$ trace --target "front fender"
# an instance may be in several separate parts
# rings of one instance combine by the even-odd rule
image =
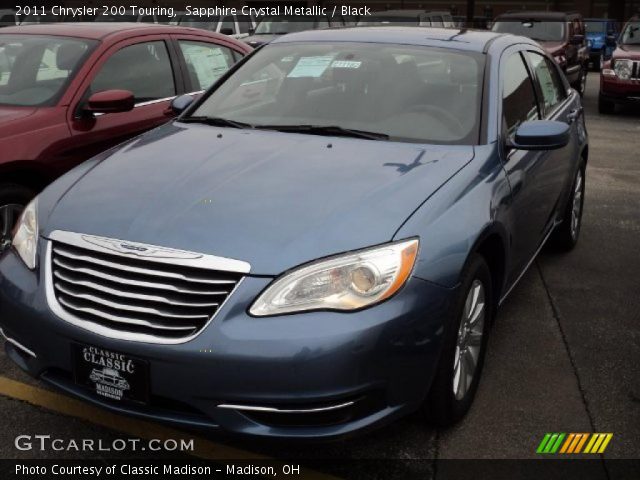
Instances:
[[[498,155],[497,144],[476,147],[475,159],[470,163],[433,195],[410,217],[395,235],[397,239],[419,236],[421,244],[420,253],[414,272],[416,277],[450,288],[458,285],[461,273],[469,256],[486,236],[494,233],[500,236],[505,246],[509,244],[509,229],[507,210],[511,193],[511,189]],[[508,269],[508,257],[504,261]]]

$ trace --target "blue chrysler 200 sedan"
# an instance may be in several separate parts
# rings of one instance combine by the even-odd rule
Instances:
[[[73,395],[114,410],[149,418],[261,436],[332,438],[376,426],[421,408],[432,422],[445,425],[458,421],[470,407],[479,382],[490,325],[497,309],[549,238],[564,250],[574,247],[580,232],[588,148],[581,102],[551,58],[532,40],[503,34],[416,28],[373,27],[297,33],[278,39],[238,64],[195,104],[176,98],[175,110],[185,109],[177,120],[93,158],[51,185],[25,211],[14,233],[13,246],[0,260],[0,325],[9,357],[27,372]]]

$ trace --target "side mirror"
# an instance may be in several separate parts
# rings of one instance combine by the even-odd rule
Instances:
[[[172,112],[176,115],[178,115],[185,111],[189,106],[193,103],[194,99],[191,95],[180,95],[172,100],[170,108]]]
[[[585,36],[583,35],[577,34],[573,36],[571,40],[571,44],[576,45],[581,45],[583,44],[585,40]]]
[[[610,47],[615,47],[617,43],[617,38],[615,35],[611,35],[611,34],[606,37],[606,45]]]
[[[529,121],[521,124],[515,134],[514,139],[508,146],[520,150],[540,151],[543,150],[555,150],[567,146],[570,140],[570,126],[566,123],[555,121]]]
[[[132,110],[134,108],[135,102],[134,96],[132,92],[125,90],[107,90],[91,95],[84,110],[91,113],[98,113],[103,114],[127,112]]]
[[[220,33],[224,35],[233,35],[234,33],[232,28],[231,28],[225,27],[227,28],[221,28]]]

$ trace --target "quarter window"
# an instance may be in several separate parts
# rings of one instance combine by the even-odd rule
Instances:
[[[113,54],[103,66],[91,84],[91,93],[115,89],[127,90],[132,92],[137,103],[172,97],[176,92],[172,68],[167,49],[164,41],[157,41],[138,44],[126,47]]]
[[[507,136],[513,135],[520,124],[526,121],[535,120],[539,118],[537,104],[533,84],[522,57],[520,53],[515,53],[506,62],[503,72],[504,77],[503,88],[503,118]]]
[[[563,83],[559,75],[555,66],[545,57],[537,53],[531,52],[527,52],[542,95],[543,111],[545,116],[549,115],[566,97],[566,93],[563,87]]]
[[[191,41],[179,41],[180,48],[185,59],[190,80],[194,91],[206,90],[226,72],[234,63],[234,58],[230,49],[217,45]]]

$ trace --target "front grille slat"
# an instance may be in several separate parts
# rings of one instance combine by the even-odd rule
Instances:
[[[111,322],[136,325],[148,327],[153,329],[166,330],[192,331],[198,328],[194,325],[170,326],[155,324],[149,321],[113,315],[109,313],[96,308],[79,305],[68,298],[63,296],[58,299],[64,306],[78,312],[88,313],[95,316],[101,317]]]
[[[189,278],[181,274],[172,272],[153,269],[147,269],[103,259],[93,257],[86,255],[80,255],[61,248],[54,248],[54,253],[61,256],[80,262],[92,264],[113,269],[125,269],[128,271],[145,275],[157,277],[163,277],[185,281],[196,283],[215,284],[220,284],[221,280],[211,280],[197,277]],[[225,283],[234,283],[229,281],[222,281]]]
[[[91,329],[95,326],[100,327],[99,332],[109,331],[116,338],[140,338],[172,342],[188,339],[202,330],[233,291],[244,274],[239,273],[187,266],[179,261],[172,265],[164,256],[160,262],[149,256],[112,253],[87,244],[85,248],[74,242],[69,243],[53,240],[50,247],[50,272],[48,280],[62,317]]]
[[[203,291],[192,289],[186,289],[169,284],[161,283],[146,282],[130,279],[124,277],[113,275],[90,268],[75,266],[66,262],[62,261],[58,258],[54,258],[54,264],[64,269],[75,272],[121,284],[141,287],[146,288],[151,288],[170,291],[179,293],[199,295],[216,295],[219,291]]]
[[[74,279],[58,271],[53,274],[57,279],[61,280],[65,283],[80,286],[89,290],[108,293],[110,295],[123,297],[129,299],[152,302],[181,307],[218,307],[220,303],[212,302],[206,303],[179,301],[172,300],[171,298],[145,294],[141,293],[132,293],[119,289],[113,288],[90,281]],[[218,292],[221,294],[227,294],[227,292]]]

